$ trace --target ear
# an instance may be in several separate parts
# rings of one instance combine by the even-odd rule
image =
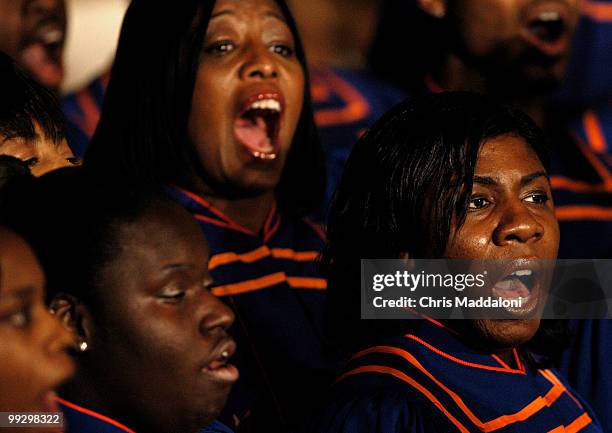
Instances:
[[[75,348],[77,352],[85,352],[91,345],[91,337],[93,334],[93,322],[88,309],[73,296],[66,294],[58,294],[51,300],[50,307],[51,311],[67,329],[69,329],[75,337]]]
[[[426,13],[431,16],[439,19],[443,18],[446,14],[446,0],[417,0],[418,7]]]

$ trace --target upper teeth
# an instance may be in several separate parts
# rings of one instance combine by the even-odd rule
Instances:
[[[552,21],[559,20],[561,15],[557,12],[543,12],[538,15],[538,19],[541,21]]]
[[[280,102],[274,99],[261,99],[263,100],[258,100],[254,102],[250,105],[249,109],[264,109],[271,110],[279,112],[281,111],[281,107]]]
[[[511,275],[518,276],[529,276],[532,274],[532,270],[527,269],[525,270],[519,270],[512,273]]]

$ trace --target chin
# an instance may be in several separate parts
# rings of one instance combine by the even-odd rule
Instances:
[[[515,348],[524,344],[531,340],[535,335],[539,327],[540,319],[517,320],[519,319],[495,320],[489,319],[487,320],[478,320],[474,321],[473,325],[479,338],[478,339],[484,343],[487,348],[498,349],[506,349]]]
[[[280,182],[281,173],[272,172],[268,171],[251,171],[235,183],[235,188],[239,195],[247,197],[254,197],[274,190]]]

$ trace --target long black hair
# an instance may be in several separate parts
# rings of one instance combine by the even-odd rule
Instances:
[[[450,235],[451,221],[455,218],[460,228],[466,214],[473,183],[474,172],[480,148],[488,140],[508,134],[523,138],[536,153],[544,167],[548,167],[549,149],[543,134],[528,116],[514,108],[497,104],[483,96],[466,92],[446,92],[404,101],[384,115],[358,142],[353,149],[330,207],[327,242],[321,261],[324,274],[328,277],[328,297],[330,304],[330,316],[338,341],[346,342],[350,335],[367,336],[390,333],[395,326],[406,326],[390,321],[360,321],[360,258],[399,258],[403,252],[416,259],[439,258],[443,256]]]
[[[196,163],[187,135],[188,120],[203,40],[214,5],[215,0],[133,0],[125,17],[100,121],[85,158],[85,163],[100,172],[109,173],[134,181],[160,183],[173,183],[189,187]],[[303,68],[305,76],[304,101],[299,121],[281,179],[276,189],[279,208],[285,212],[300,215],[316,207],[322,198],[325,186],[324,162],[312,111],[306,58],[296,25],[284,0],[275,0],[282,11],[295,40],[296,55]]]

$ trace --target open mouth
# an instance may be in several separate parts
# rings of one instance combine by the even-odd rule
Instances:
[[[539,296],[538,272],[532,269],[525,268],[515,270],[498,281],[491,290],[494,296],[508,300],[516,301],[519,306],[508,306],[503,308],[508,312],[514,315],[525,315],[533,312],[538,304]]]
[[[280,129],[281,117],[283,110],[283,105],[280,96],[275,93],[267,93],[265,94],[259,94],[247,99],[238,117],[234,123],[234,134],[237,139],[247,150],[250,154],[256,158],[264,160],[275,160],[278,154],[279,142],[278,138]]]
[[[551,57],[557,57],[567,53],[569,46],[569,37],[570,29],[569,10],[565,4],[557,2],[547,2],[537,4],[536,6],[529,9],[525,17],[525,29],[523,33],[524,39],[532,46],[545,55]]]
[[[24,64],[37,81],[49,88],[57,88],[60,86],[64,76],[64,70],[62,62],[62,57],[65,33],[62,27],[57,24],[53,23],[43,25],[38,28],[33,38],[25,44],[21,57]]]
[[[233,342],[226,344],[219,354],[214,357],[212,361],[209,362],[203,367],[202,372],[219,382],[224,382],[233,383],[238,379],[239,373],[237,368],[233,364],[229,363],[229,360],[235,351],[235,344]]]

